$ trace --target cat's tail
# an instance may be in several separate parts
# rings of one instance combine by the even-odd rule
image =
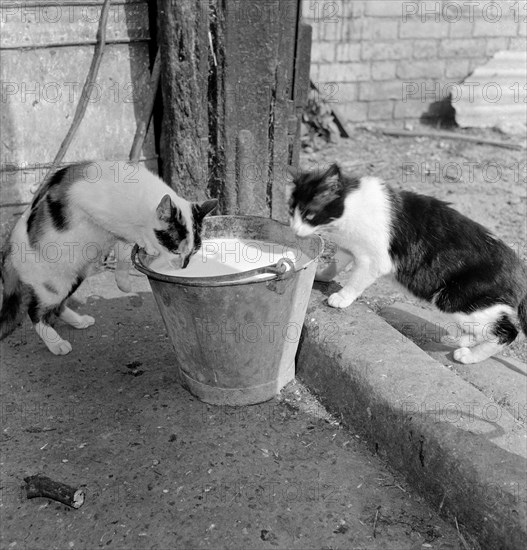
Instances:
[[[0,340],[11,334],[21,321],[26,310],[29,299],[28,286],[21,281],[13,265],[8,248],[0,252],[0,275],[2,282],[3,291],[2,304],[0,312]]]
[[[519,303],[517,311],[518,311],[518,318],[523,332],[527,337],[527,293]]]

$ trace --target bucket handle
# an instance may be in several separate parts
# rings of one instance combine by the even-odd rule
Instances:
[[[293,275],[295,271],[295,267],[293,262],[288,258],[282,258],[274,265],[268,266],[262,269],[264,270],[263,273],[271,273],[275,274],[278,280],[284,280],[289,278]]]
[[[277,280],[286,280],[293,276],[295,272],[295,265],[289,258],[280,258],[276,264],[262,267],[246,272],[242,272],[219,276],[214,278],[216,283],[220,281],[225,280],[226,283],[236,281],[251,282],[252,279],[261,275],[274,275]]]
[[[288,284],[286,281],[295,273],[294,264],[289,258],[282,258],[273,266],[269,266],[270,270],[276,275],[276,279],[265,282],[268,289],[279,294],[284,294],[285,291]]]
[[[135,268],[149,277],[161,281],[183,283],[190,286],[227,286],[233,283],[248,283],[253,282],[253,278],[263,275],[275,276],[277,280],[281,281],[291,278],[295,272],[295,264],[288,258],[284,257],[278,260],[276,264],[262,267],[246,272],[241,272],[213,277],[191,278],[178,277],[179,280],[175,281],[175,277],[154,272],[144,265],[138,257],[140,249],[136,243],[132,251],[132,261]]]

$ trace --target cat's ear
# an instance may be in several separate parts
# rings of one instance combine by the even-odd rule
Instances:
[[[341,185],[341,172],[339,167],[337,164],[333,164],[325,172],[318,181],[316,193],[312,202],[314,207],[321,209],[325,208],[329,204],[339,197]]]
[[[341,171],[339,166],[335,162],[327,170],[322,177],[323,181],[330,187],[339,187],[341,180]]]
[[[165,194],[157,207],[156,212],[158,219],[167,222],[171,220],[172,216],[173,209],[176,208],[168,194]]]
[[[198,219],[198,220],[202,220],[205,216],[214,210],[218,205],[218,199],[211,199],[206,201],[201,204],[195,204],[193,209],[194,217]]]

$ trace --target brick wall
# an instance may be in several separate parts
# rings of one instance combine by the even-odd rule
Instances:
[[[463,91],[459,85],[478,65],[483,63],[499,50],[525,50],[527,46],[527,1],[447,0],[303,0],[303,18],[313,29],[311,80],[317,84],[322,98],[335,104],[344,119],[350,122],[417,119],[435,107],[452,93],[453,98]],[[519,84],[525,98],[524,83]]]

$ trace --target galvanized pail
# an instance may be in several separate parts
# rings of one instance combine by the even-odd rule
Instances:
[[[214,277],[190,278],[160,274],[149,269],[147,255],[136,246],[132,254],[134,266],[148,277],[153,293],[173,346],[182,384],[201,400],[212,404],[243,405],[259,403],[270,399],[295,377],[294,361],[316,268],[316,260],[322,252],[323,240],[316,235],[298,239],[287,226],[271,219],[248,216],[213,216],[204,219],[202,239],[231,238],[274,243],[299,249],[294,264],[289,260],[281,260],[275,265],[234,274]]]

